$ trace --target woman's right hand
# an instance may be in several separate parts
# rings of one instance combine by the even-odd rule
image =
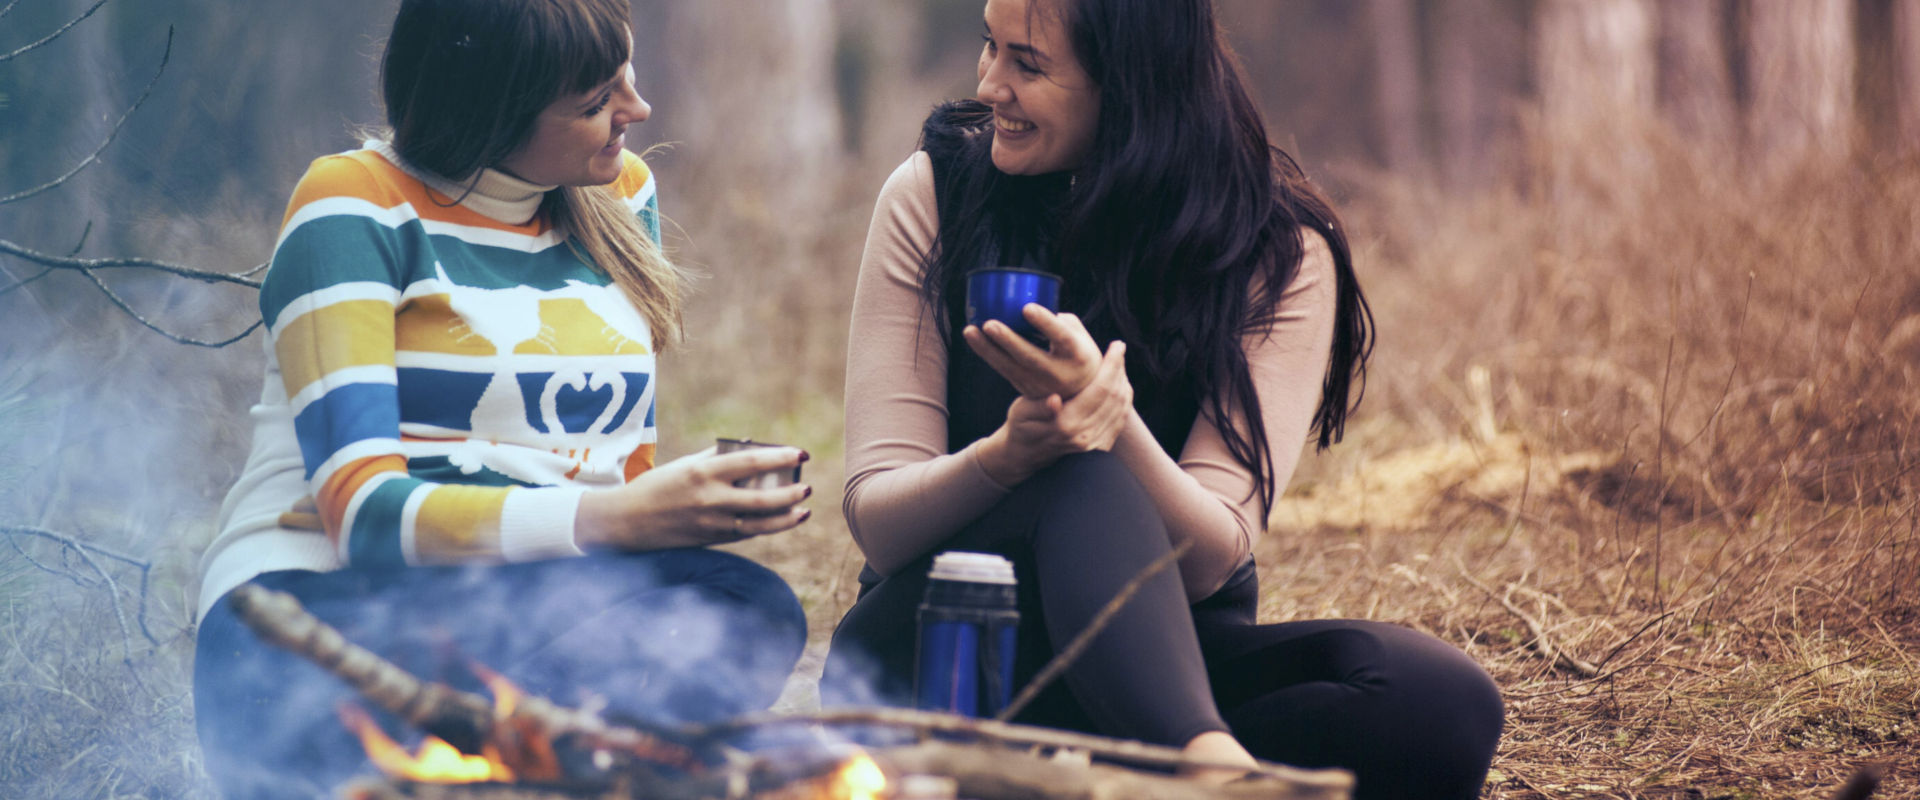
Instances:
[[[1126,425],[1132,410],[1133,392],[1125,371],[1125,343],[1117,341],[1110,344],[1089,384],[1069,399],[1053,393],[1039,398],[1018,396],[1009,408],[1007,421],[986,440],[981,456],[982,466],[994,480],[1004,486],[1015,485],[1062,457],[1073,453],[1109,450]]]
[[[803,483],[771,489],[736,488],[732,482],[771,471],[794,469],[808,458],[805,452],[796,448],[755,448],[719,455],[711,448],[649,469],[621,487],[587,492],[581,499],[575,525],[575,542],[583,549],[608,548],[635,551],[724,544],[793,528],[810,517],[811,511],[797,505],[812,494],[811,487]]]

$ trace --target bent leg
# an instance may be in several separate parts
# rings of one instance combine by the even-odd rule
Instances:
[[[1219,704],[1236,737],[1259,758],[1303,766],[1339,766],[1356,772],[1356,798],[1471,798],[1479,795],[1502,728],[1504,712],[1498,690],[1486,672],[1458,649],[1434,637],[1395,625],[1355,620],[1318,620],[1275,624],[1205,628],[1201,634]]]
[[[998,552],[1016,563],[1021,615],[1015,686],[1025,685],[1059,648],[1073,640],[1120,589],[1170,548],[1160,514],[1126,467],[1108,453],[1088,453],[1065,458],[1021,484],[997,506],[937,549]],[[1205,731],[1227,729],[1213,703],[1178,571],[1167,569],[1147,582],[1068,672],[1019,719],[1024,722],[1082,729],[1177,746]],[[914,611],[925,592],[930,553],[868,588],[836,631],[822,694],[831,702],[858,702],[864,693],[847,685],[870,667],[883,701],[909,703],[915,636]]]

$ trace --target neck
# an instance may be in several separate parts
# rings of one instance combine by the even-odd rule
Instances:
[[[434,190],[453,199],[461,205],[491,219],[514,225],[529,223],[537,213],[546,193],[558,187],[532,183],[497,169],[483,168],[476,174],[458,182],[411,164],[401,157],[387,141],[372,140],[366,145]]]

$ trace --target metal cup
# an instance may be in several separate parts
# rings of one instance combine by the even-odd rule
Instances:
[[[789,469],[780,469],[766,472],[734,481],[732,485],[739,488],[760,489],[778,488],[798,483],[801,477],[801,466],[797,465]],[[753,448],[780,447],[785,445],[753,441],[748,439],[716,438],[716,451],[719,455]]]
[[[989,320],[999,320],[1019,335],[1038,342],[1045,340],[1023,317],[1022,308],[1028,303],[1036,303],[1052,311],[1058,310],[1061,281],[1058,276],[1037,270],[1015,267],[994,267],[972,270],[967,276],[966,316],[968,324],[978,326]]]

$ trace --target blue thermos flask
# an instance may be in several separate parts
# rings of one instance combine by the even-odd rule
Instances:
[[[916,707],[978,717],[993,716],[1009,703],[1012,690],[1015,647],[1019,614],[1016,605],[1016,583],[1011,562],[997,555],[954,551],[939,554],[933,562],[925,597],[918,610],[918,635],[915,680]]]

